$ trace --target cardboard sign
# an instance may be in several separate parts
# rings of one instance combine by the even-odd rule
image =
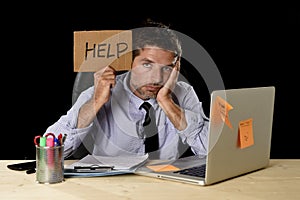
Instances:
[[[111,65],[116,70],[127,70],[131,69],[132,53],[132,32],[129,30],[124,31],[122,30],[104,30],[100,31],[74,31],[74,72],[94,72],[109,65]]]

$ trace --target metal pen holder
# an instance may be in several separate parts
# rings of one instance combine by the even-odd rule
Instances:
[[[49,183],[47,184],[59,183],[64,181],[64,159],[63,155],[64,147],[63,145],[59,146],[51,147],[41,147],[36,145],[36,182],[44,184]]]

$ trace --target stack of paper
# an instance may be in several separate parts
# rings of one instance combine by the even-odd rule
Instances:
[[[148,154],[141,156],[117,156],[113,157],[109,156],[102,156],[88,155],[83,158],[80,160],[65,167],[64,174],[65,177],[80,176],[90,177],[91,176],[104,176],[121,174],[132,173],[140,166],[146,162],[148,158]],[[108,167],[108,170],[103,170],[100,172],[96,170],[89,170],[82,172],[77,171],[75,167],[86,167],[87,169],[90,167],[96,167],[94,166],[100,167],[104,167],[102,168]]]

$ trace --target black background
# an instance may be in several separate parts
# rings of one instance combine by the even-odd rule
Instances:
[[[164,8],[158,3],[151,2],[140,4],[126,2],[122,6],[119,2],[114,5],[97,5],[90,2],[82,3],[78,6],[45,5],[17,4],[7,8],[7,14],[1,17],[2,25],[2,96],[2,142],[0,159],[35,159],[34,136],[43,134],[46,128],[53,123],[71,107],[72,89],[76,74],[73,70],[73,31],[91,30],[130,29],[136,28],[145,18],[150,17],[155,20],[171,24],[171,28],[191,37],[204,47],[216,64],[222,76],[226,88],[253,87],[275,85],[276,91],[271,152],[271,158],[300,158],[298,119],[298,75],[296,71],[299,66],[299,7],[287,4],[283,5],[217,5],[211,6],[186,4],[170,4]],[[204,102],[204,106],[208,107],[208,93],[199,98]],[[130,10],[124,7],[130,6],[136,7]]]

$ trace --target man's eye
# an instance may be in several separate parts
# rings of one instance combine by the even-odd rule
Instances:
[[[145,63],[144,62],[143,67],[148,68],[152,67],[152,64],[150,63]]]
[[[170,72],[168,71],[172,71],[173,67],[169,66],[164,66],[163,69],[163,71]]]

